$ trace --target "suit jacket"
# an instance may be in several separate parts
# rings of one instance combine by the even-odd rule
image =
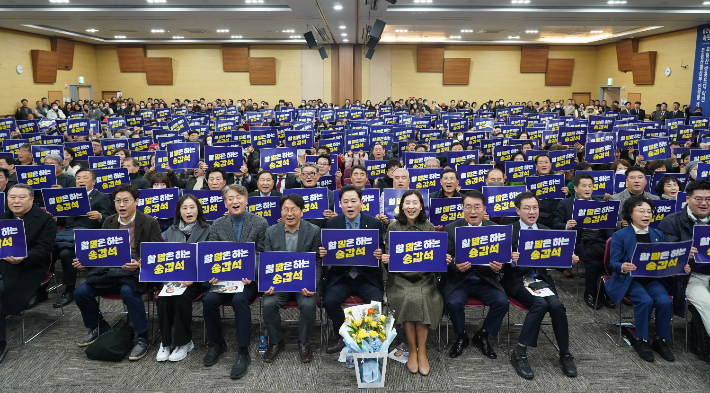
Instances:
[[[375,229],[379,230],[378,245],[381,250],[384,250],[383,231],[381,221],[369,215],[361,213],[360,218],[360,229]],[[358,266],[359,273],[363,275],[376,286],[382,290],[384,289],[382,278],[383,277],[381,266],[375,267],[368,267]],[[330,287],[349,272],[352,266],[330,266],[326,283],[326,288]],[[325,225],[325,229],[349,229],[346,225],[346,219],[343,213],[328,220]]]
[[[190,235],[189,239],[184,240],[184,236],[176,225],[172,224],[165,232],[165,242],[192,243],[196,243],[206,241],[210,233],[210,226],[208,223],[205,227],[196,224]]]
[[[98,220],[94,220],[90,219],[86,216],[70,217],[58,217],[57,222],[58,226],[64,226],[67,228],[101,229],[103,221],[109,217],[112,205],[109,194],[103,193],[94,188],[88,195],[90,203],[90,207],[91,211],[98,211],[102,217]]]
[[[261,193],[258,189],[257,191],[254,191],[248,194],[248,197],[261,197]],[[282,193],[274,190],[276,189],[272,189],[272,190],[268,196],[282,196]]]
[[[622,109],[620,112],[621,115],[633,115],[632,110]]]
[[[634,108],[635,109],[631,109],[631,114],[637,116],[638,120],[644,120],[646,115],[644,109],[638,109],[638,110]]]
[[[240,239],[236,239],[233,228],[230,214],[219,218],[212,223],[207,241],[251,242],[255,243],[255,250],[257,254],[255,268],[255,277],[258,277],[258,273],[259,253],[264,250],[266,230],[269,226],[266,220],[262,217],[246,211],[244,213],[244,221],[241,234]]]
[[[431,199],[436,198],[443,198],[444,193],[443,189],[439,189],[438,191],[429,194],[429,198]],[[455,191],[453,195],[452,199],[462,198],[463,194],[457,191]]]
[[[455,262],[448,265],[447,272],[442,277],[441,293],[446,300],[449,294],[469,278],[473,271],[482,279],[486,281],[499,290],[505,291],[498,280],[498,275],[489,266],[481,265],[472,265],[466,272],[460,272],[456,269]],[[460,219],[445,226],[447,234],[447,253],[455,259],[456,247],[455,232],[456,228],[469,226],[465,219]],[[485,219],[482,222],[482,226],[492,226],[497,225],[493,222]],[[507,261],[499,261],[502,263]]]
[[[296,180],[295,175],[296,174],[291,173],[287,173],[284,180],[285,182],[284,190],[287,189],[301,188],[301,183]],[[276,186],[278,182],[278,176],[275,174],[273,174],[272,177],[274,181],[274,188],[276,191]]]
[[[604,245],[606,241],[613,233],[613,229],[591,229],[574,227],[577,233],[575,248],[575,254],[583,261],[591,261],[593,260],[588,254],[586,250],[585,244],[595,242],[602,242]],[[562,199],[559,203],[555,219],[555,228],[564,229],[566,228],[567,221],[572,220],[574,202],[579,199],[574,197]]]
[[[662,121],[666,119],[670,118],[671,112],[667,111],[668,110],[664,111],[658,110],[660,111],[655,111],[652,118],[653,121]]]
[[[605,289],[610,298],[617,304],[621,304],[622,299],[626,294],[633,280],[632,274],[622,273],[621,269],[623,262],[631,262],[637,242],[633,225],[628,226],[616,232],[612,237],[610,248],[610,268],[612,272],[612,278],[605,282]],[[657,243],[665,241],[664,235],[661,231],[648,227],[651,243]],[[660,281],[668,291],[670,288],[662,278]]]
[[[501,280],[501,284],[509,296],[513,296],[523,285],[523,278],[530,275],[533,269],[532,267],[519,267],[512,263],[508,264],[504,264],[503,271],[504,274]],[[521,228],[520,221],[517,221],[512,224],[513,229],[512,246],[513,252],[517,251],[517,247]],[[551,286],[552,290],[556,292],[554,280],[549,276],[544,268],[537,268],[536,270],[542,280]],[[551,229],[537,222],[538,229]]]
[[[669,113],[670,114],[666,116],[666,119],[685,119],[685,113],[681,110],[680,109],[676,111],[671,110]]]
[[[317,291],[320,292],[320,282],[322,274],[322,261],[319,255],[319,249],[322,245],[321,240],[320,227],[301,219],[298,234],[298,246],[296,252],[315,252],[316,256],[316,281]],[[285,224],[283,221],[267,228],[264,243],[264,251],[287,251],[285,237]]]
[[[34,205],[23,218],[27,250],[27,256],[19,264],[13,264],[0,259],[0,272],[4,285],[3,312],[0,318],[5,318],[5,316],[17,314],[24,309],[41,284],[50,264],[50,258],[56,235],[56,223],[51,215]],[[0,219],[17,219],[11,211],[7,211],[0,215]]]

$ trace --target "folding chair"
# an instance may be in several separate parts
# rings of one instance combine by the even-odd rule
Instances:
[[[351,175],[351,168],[345,168],[344,172],[343,173],[343,179],[350,179]]]
[[[233,319],[225,317],[225,307],[232,307],[232,301],[227,301],[221,305],[221,312],[222,316],[220,319],[221,321],[228,320]],[[206,323],[203,316],[199,316],[203,318],[203,333],[204,345],[207,346],[208,342],[206,334]],[[250,302],[250,306],[260,301],[262,296],[258,293],[254,300]],[[259,314],[259,331],[261,335],[262,318]],[[194,303],[200,300],[204,297],[204,293],[197,299],[193,300]]]
[[[98,296],[97,301],[99,309],[98,322],[98,326],[100,325],[101,319],[103,315],[110,314],[122,314],[130,319],[125,303],[120,295],[121,294],[109,294]],[[101,311],[101,299],[108,300],[118,300],[122,301],[123,307],[123,311]],[[153,338],[153,318],[151,318],[150,306],[152,302],[150,299],[154,296],[152,288],[148,288],[143,294],[144,295],[149,292],[150,296],[146,302],[146,317],[148,322],[150,322],[149,327],[149,336]],[[110,326],[116,326],[121,319],[123,319],[123,315],[117,322]]]
[[[317,321],[319,322],[321,330],[320,335],[320,339],[321,351],[323,348],[323,320],[322,313],[323,315],[322,297],[319,297],[317,301],[317,306],[319,309]],[[281,309],[298,309],[298,304],[296,300],[288,300]],[[260,297],[260,333],[262,330],[262,325],[261,321],[263,317],[263,297]],[[294,323],[298,323],[298,320],[286,320],[282,319],[281,322]],[[267,336],[267,343],[268,341],[268,334]]]
[[[158,318],[157,311],[157,300],[159,296],[160,291],[155,291],[153,298],[153,308],[152,319],[154,320]],[[158,342],[158,339],[162,333],[161,329],[153,329],[153,342]],[[193,304],[200,301],[204,296],[204,292],[195,297],[192,301]],[[193,312],[192,318],[203,318],[203,315],[195,315]],[[205,339],[206,342],[206,336]],[[152,321],[151,324],[152,326]]]
[[[530,310],[521,303],[512,297],[508,296],[509,303],[519,310],[527,312]],[[507,317],[507,352],[510,353],[509,347],[510,345],[510,312],[508,312]],[[559,347],[551,338],[542,327],[544,325],[549,325],[549,323],[542,323],[540,329],[550,342],[557,350],[559,353]],[[524,324],[513,324],[516,326],[521,326]]]
[[[28,311],[24,309],[20,312],[22,328],[21,340],[23,345],[28,343],[45,331],[51,327],[56,324],[65,317],[65,314],[60,302],[60,308],[61,316],[53,321],[48,325],[35,334],[31,337],[25,341],[25,313]],[[50,292],[56,291],[58,297],[61,297],[58,290],[61,286],[57,284],[57,280],[55,275],[51,272],[47,272],[40,286],[44,286],[49,284],[50,280],[54,279],[54,286],[46,291]]]
[[[363,300],[359,297],[355,295],[351,295],[343,302],[341,306],[348,307],[357,306],[365,304]],[[330,335],[330,328],[332,325],[333,335],[338,333],[335,328],[327,318],[325,324],[324,334],[325,336],[323,340],[327,345]],[[324,350],[324,346],[322,346],[321,350]]]
[[[441,338],[441,327],[442,323],[446,323],[446,336],[445,347],[449,347],[449,327],[451,324],[451,320],[445,306],[444,309],[444,314],[442,318],[442,322],[438,325],[438,343],[439,351],[441,350],[443,341]],[[485,305],[479,300],[470,296],[465,304],[465,308],[481,308],[481,317],[466,318],[467,321],[484,320],[485,318]],[[444,321],[444,317],[446,318]]]

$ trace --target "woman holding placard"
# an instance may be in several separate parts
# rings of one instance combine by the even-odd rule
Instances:
[[[621,211],[625,220],[631,224],[614,234],[611,241],[610,267],[613,273],[611,278],[605,282],[605,289],[610,298],[617,304],[621,304],[623,297],[629,297],[634,305],[634,324],[636,331],[636,338],[633,343],[633,347],[642,359],[649,362],[655,361],[652,350],[657,352],[663,359],[672,362],[675,358],[669,347],[671,330],[672,302],[668,294],[669,287],[662,278],[634,277],[632,272],[637,271],[637,266],[630,262],[624,261],[632,261],[637,243],[660,243],[665,241],[664,234],[660,231],[649,227],[655,208],[653,201],[641,195],[636,195],[626,200]],[[649,343],[649,320],[655,307],[656,334],[652,344]],[[690,273],[690,266],[686,264],[685,269],[686,274]]]
[[[167,283],[156,299],[159,324],[162,334],[161,344],[156,357],[156,361],[179,361],[185,358],[194,347],[191,329],[193,300],[206,291],[207,287],[200,283],[186,282],[180,282],[179,287],[172,287]],[[210,226],[205,219],[200,202],[194,195],[185,194],[177,202],[174,224],[165,232],[165,241],[176,243],[198,243],[206,240],[210,232]],[[174,337],[170,334],[174,325],[175,329]]]
[[[403,323],[410,353],[407,363],[407,367],[411,373],[429,374],[430,368],[426,353],[426,341],[429,329],[436,329],[442,317],[444,304],[443,298],[437,288],[437,279],[434,273],[409,273],[389,273],[387,283],[387,295],[390,308],[394,311],[395,321]],[[387,231],[435,231],[434,225],[427,220],[422,196],[418,190],[408,190],[403,195],[400,202],[399,212],[395,220],[390,221]],[[387,265],[390,259],[389,250],[389,235],[385,235],[385,252],[382,256],[382,262]],[[451,258],[447,253],[447,265]]]

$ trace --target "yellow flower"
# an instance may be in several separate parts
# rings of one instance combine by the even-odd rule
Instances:
[[[370,323],[373,328],[377,328],[378,324],[378,322],[374,321],[373,321]]]
[[[367,331],[364,329],[360,329],[358,333],[359,337],[359,338],[363,339],[367,337]]]
[[[375,338],[378,336],[377,332],[375,331],[370,331],[370,337]]]
[[[386,316],[384,315],[380,315],[379,318],[381,322],[385,322],[386,320]]]
[[[358,319],[354,321],[354,325],[358,327],[362,324],[363,320],[362,322],[362,319]]]

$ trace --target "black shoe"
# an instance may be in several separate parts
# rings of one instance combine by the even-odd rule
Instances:
[[[492,348],[488,338],[488,334],[483,335],[479,333],[473,336],[472,339],[473,343],[478,347],[485,356],[491,359],[496,359],[497,355]]]
[[[655,358],[651,349],[649,342],[638,338],[634,342],[633,346],[635,350],[642,359],[648,362],[654,362]]]
[[[9,346],[7,342],[8,341],[0,341],[0,363],[2,363],[7,354],[9,350]]]
[[[88,334],[76,344],[80,347],[84,347],[88,346],[92,344],[97,340],[99,336],[105,333],[112,331],[112,328],[107,324],[104,326],[98,327],[90,330]]]
[[[235,362],[231,370],[230,377],[232,379],[239,379],[245,376],[247,372],[248,366],[250,364],[251,360],[249,353],[244,353],[246,354],[239,353]]]
[[[577,376],[577,369],[573,357],[569,352],[560,356],[559,361],[562,368],[563,373],[568,377],[572,377],[572,378]]]
[[[31,299],[30,301],[24,309],[28,310],[34,307],[38,304],[48,299],[48,294],[46,290],[42,289],[40,289]]]
[[[529,364],[526,354],[520,354],[514,350],[511,355],[510,360],[512,365],[519,376],[525,379],[534,379],[534,374]]]
[[[601,302],[597,302],[597,300],[591,293],[585,292],[584,297],[584,298],[586,305],[593,309],[594,309],[598,310],[602,308],[602,304]]]
[[[656,352],[665,360],[669,362],[675,362],[675,357],[671,351],[668,344],[668,340],[656,336],[651,346],[652,350]]]
[[[60,299],[53,304],[53,308],[56,308],[65,307],[74,301],[73,294],[73,292],[65,292],[61,295]]]
[[[616,305],[606,293],[602,293],[601,296],[601,303],[606,307],[610,309],[615,309],[616,307]]]
[[[339,335],[331,345],[327,347],[326,352],[328,354],[332,354],[341,352],[341,351],[345,346],[344,339],[340,336]]]
[[[450,354],[449,354],[451,358],[455,358],[461,355],[464,350],[469,344],[469,340],[468,336],[464,333],[458,338],[456,342],[452,345],[450,350]]]
[[[219,357],[228,350],[225,342],[221,341],[217,341],[207,353],[204,358],[203,363],[207,367],[215,365],[218,361]]]

